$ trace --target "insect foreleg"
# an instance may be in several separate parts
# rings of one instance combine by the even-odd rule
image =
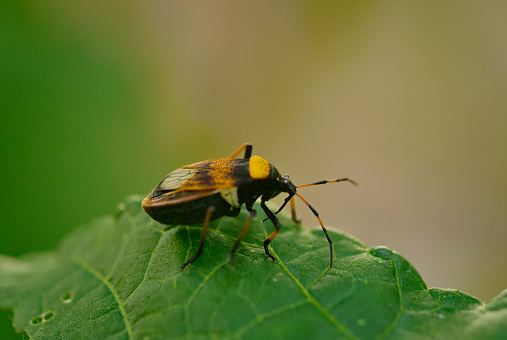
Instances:
[[[264,211],[275,226],[275,229],[264,242],[264,246],[265,254],[270,257],[273,261],[274,262],[276,261],[275,257],[271,255],[269,251],[268,246],[276,235],[277,235],[281,227],[280,223],[276,216],[275,215],[266,205],[264,201],[263,202],[262,200],[260,204]]]
[[[292,218],[294,222],[299,223],[300,221],[296,219],[295,205],[294,198],[294,194],[289,194],[289,196],[285,198],[284,202],[276,212],[274,213],[275,215],[282,211],[288,202],[290,201],[291,205],[291,210]],[[261,222],[264,222],[270,218],[268,217]]]

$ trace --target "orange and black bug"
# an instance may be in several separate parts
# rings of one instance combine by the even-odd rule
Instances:
[[[275,257],[271,255],[268,246],[281,228],[280,222],[276,216],[286,205],[290,200],[292,209],[292,218],[296,221],[293,196],[298,196],[311,210],[318,219],[330,247],[330,268],[333,263],[333,251],[332,242],[322,222],[318,213],[307,201],[296,192],[296,188],[343,181],[355,182],[347,178],[317,182],[299,186],[295,186],[287,175],[281,176],[276,168],[266,160],[258,156],[251,156],[253,145],[246,143],[227,158],[215,159],[200,162],[182,167],[168,174],[157,187],[156,186],[142,202],[143,209],[155,220],[163,224],[174,225],[203,223],[199,248],[196,254],[182,265],[182,269],[195,261],[202,253],[205,238],[210,221],[226,216],[238,216],[244,203],[249,215],[230,254],[230,264],[232,264],[234,254],[245,235],[253,218],[256,214],[253,204],[260,197],[260,204],[269,219],[274,225],[275,229],[264,242],[265,254],[275,261]],[[289,194],[282,205],[274,214],[264,203],[283,192]],[[240,159],[235,158],[245,149],[244,158]]]

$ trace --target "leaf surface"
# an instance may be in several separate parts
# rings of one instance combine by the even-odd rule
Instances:
[[[238,218],[225,217],[211,223],[202,256],[183,272],[179,267],[197,251],[201,230],[200,225],[167,227],[153,221],[141,210],[139,198],[129,198],[114,215],[101,218],[72,232],[66,237],[57,251],[27,255],[21,258],[0,257],[0,306],[14,309],[14,325],[17,331],[26,331],[31,338],[122,339],[383,339],[454,338],[493,339],[507,336],[507,289],[486,305],[474,297],[456,290],[428,288],[416,270],[399,254],[385,247],[368,248],[361,242],[340,232],[328,231],[333,241],[336,259],[333,268],[329,269],[329,246],[321,230],[307,230],[281,214],[282,230],[272,243],[272,252],[278,260],[275,264],[264,255],[262,242],[273,229],[270,222],[262,223],[265,213],[257,206],[258,214],[236,255],[234,267],[227,264],[229,252],[247,216],[243,211]]]

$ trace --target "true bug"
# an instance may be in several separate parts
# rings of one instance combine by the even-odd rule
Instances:
[[[294,196],[298,196],[311,210],[317,218],[328,241],[330,249],[330,268],[333,263],[333,251],[332,242],[326,230],[317,211],[302,197],[296,192],[296,188],[343,181],[355,182],[347,178],[332,180],[326,180],[299,186],[295,186],[290,180],[288,175],[281,176],[276,168],[266,160],[258,156],[252,156],[252,144],[245,143],[237,150],[227,158],[213,159],[184,166],[168,174],[159,185],[154,188],[142,203],[144,210],[155,220],[163,224],[174,225],[203,223],[199,247],[197,253],[181,266],[182,269],[194,262],[202,253],[205,238],[210,221],[226,216],[239,216],[241,205],[245,204],[249,215],[231,251],[229,263],[233,264],[233,256],[246,233],[252,220],[256,214],[253,204],[260,196],[261,200],[260,204],[268,218],[274,225],[275,229],[263,243],[265,254],[275,261],[275,257],[270,253],[268,246],[279,231],[281,226],[276,216],[286,205],[290,200],[292,209],[292,219],[296,221],[294,202]],[[283,192],[288,194],[280,208],[274,213],[267,207],[265,202]],[[245,149],[244,158],[240,159],[235,158]]]

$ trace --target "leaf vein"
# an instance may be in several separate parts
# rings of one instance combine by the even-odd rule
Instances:
[[[387,338],[389,334],[393,331],[396,325],[400,319],[404,311],[402,298],[401,285],[399,275],[399,273],[396,264],[395,255],[391,250],[391,259],[393,266],[393,268],[395,273],[396,283],[398,294],[398,298],[400,307],[397,314],[391,323],[384,331],[379,337],[379,339],[383,339]]]
[[[145,281],[150,268],[152,264],[153,257],[156,251],[160,244],[161,239],[163,234],[159,234],[159,237],[155,246],[151,252],[150,251],[150,256],[143,278],[136,287],[127,297],[125,300],[125,304],[127,303],[129,299],[133,296]]]
[[[115,299],[120,309],[122,317],[123,318],[128,335],[129,339],[134,339],[130,322],[127,315],[124,304],[120,300],[118,293],[113,286],[107,279],[107,278],[94,268],[85,262],[79,261],[73,261],[76,263],[83,269],[91,274],[104,284],[110,291]]]
[[[277,259],[277,261],[284,271],[289,277],[297,286],[308,300],[311,303],[316,307],[318,311],[322,313],[324,317],[328,319],[335,327],[339,332],[343,334],[346,338],[351,339],[356,339],[352,332],[346,328],[344,324],[343,324],[337,319],[316,300],[302,284],[288,269],[275,252],[272,249],[271,251]]]
[[[265,319],[276,316],[285,312],[289,311],[306,304],[311,302],[307,300],[303,300],[296,303],[285,306],[279,308],[262,314],[258,314],[255,319],[253,319],[247,323],[237,331],[234,335],[241,338],[244,333],[256,325],[264,321]]]
[[[217,271],[228,263],[228,261],[225,262],[219,265],[214,269],[207,275],[205,276],[203,280],[190,295],[187,301],[184,305],[184,312],[185,324],[187,332],[187,333],[192,334],[191,328],[190,325],[190,318],[188,308],[197,294],[202,288],[209,279],[209,278],[213,276]]]

